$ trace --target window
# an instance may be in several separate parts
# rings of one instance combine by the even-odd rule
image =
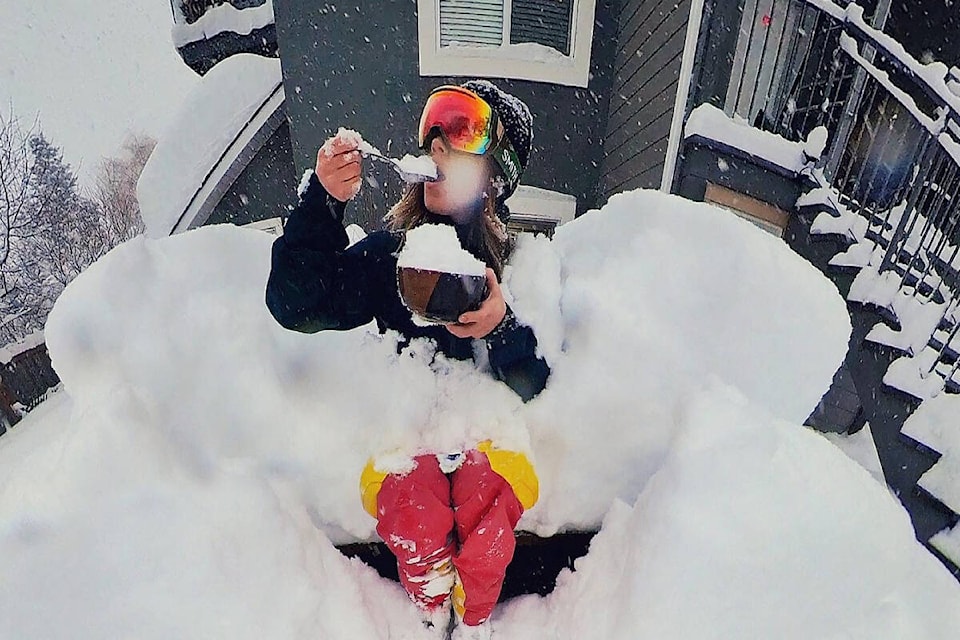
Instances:
[[[529,80],[584,87],[588,84],[596,0],[418,0],[420,74],[424,76],[463,76],[498,77]]]

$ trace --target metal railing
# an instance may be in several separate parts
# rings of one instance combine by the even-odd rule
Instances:
[[[815,126],[836,124],[840,120],[845,96],[849,94],[854,74],[851,62],[842,55],[838,44],[843,25],[832,21],[802,0],[745,0],[725,104],[728,115],[736,116],[759,128],[776,133],[791,141],[803,140]]]
[[[728,115],[792,141],[804,141],[814,128],[822,126],[828,130],[828,146],[812,175],[823,185],[833,189],[843,206],[868,220],[867,240],[882,250],[881,273],[894,272],[899,276],[899,290],[922,304],[943,305],[943,314],[927,345],[937,353],[926,373],[938,373],[951,391],[960,389],[960,241],[960,97],[951,93],[934,68],[921,65],[888,36],[872,28],[857,5],[843,6],[829,0],[745,0],[732,55],[733,62],[725,96],[716,91]]]

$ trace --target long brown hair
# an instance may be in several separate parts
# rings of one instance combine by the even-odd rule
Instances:
[[[509,242],[505,227],[498,217],[497,204],[497,188],[491,184],[485,193],[483,210],[468,224],[476,226],[473,230],[479,235],[477,244],[482,245],[472,248],[483,253],[480,257],[496,274],[499,280],[502,276],[502,272],[509,250]],[[428,214],[424,200],[424,183],[416,183],[408,187],[401,199],[393,206],[384,219],[390,229],[396,231],[405,231],[413,228],[424,222]]]

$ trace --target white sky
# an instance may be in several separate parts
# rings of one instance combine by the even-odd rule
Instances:
[[[171,15],[168,0],[47,0],[20,2],[1,0],[0,5],[0,109],[7,115],[11,101],[19,118],[29,124],[38,114],[46,137],[64,149],[65,157],[77,170],[83,184],[90,184],[100,158],[116,155],[125,137],[132,131],[159,136],[198,77],[180,59],[170,39]]]

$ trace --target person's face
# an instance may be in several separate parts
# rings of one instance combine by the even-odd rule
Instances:
[[[437,165],[440,179],[435,182],[424,182],[424,202],[427,209],[433,213],[452,217],[458,223],[464,223],[481,208],[480,202],[484,196],[490,176],[486,157],[451,150],[440,136],[436,136],[430,143],[430,156]]]

